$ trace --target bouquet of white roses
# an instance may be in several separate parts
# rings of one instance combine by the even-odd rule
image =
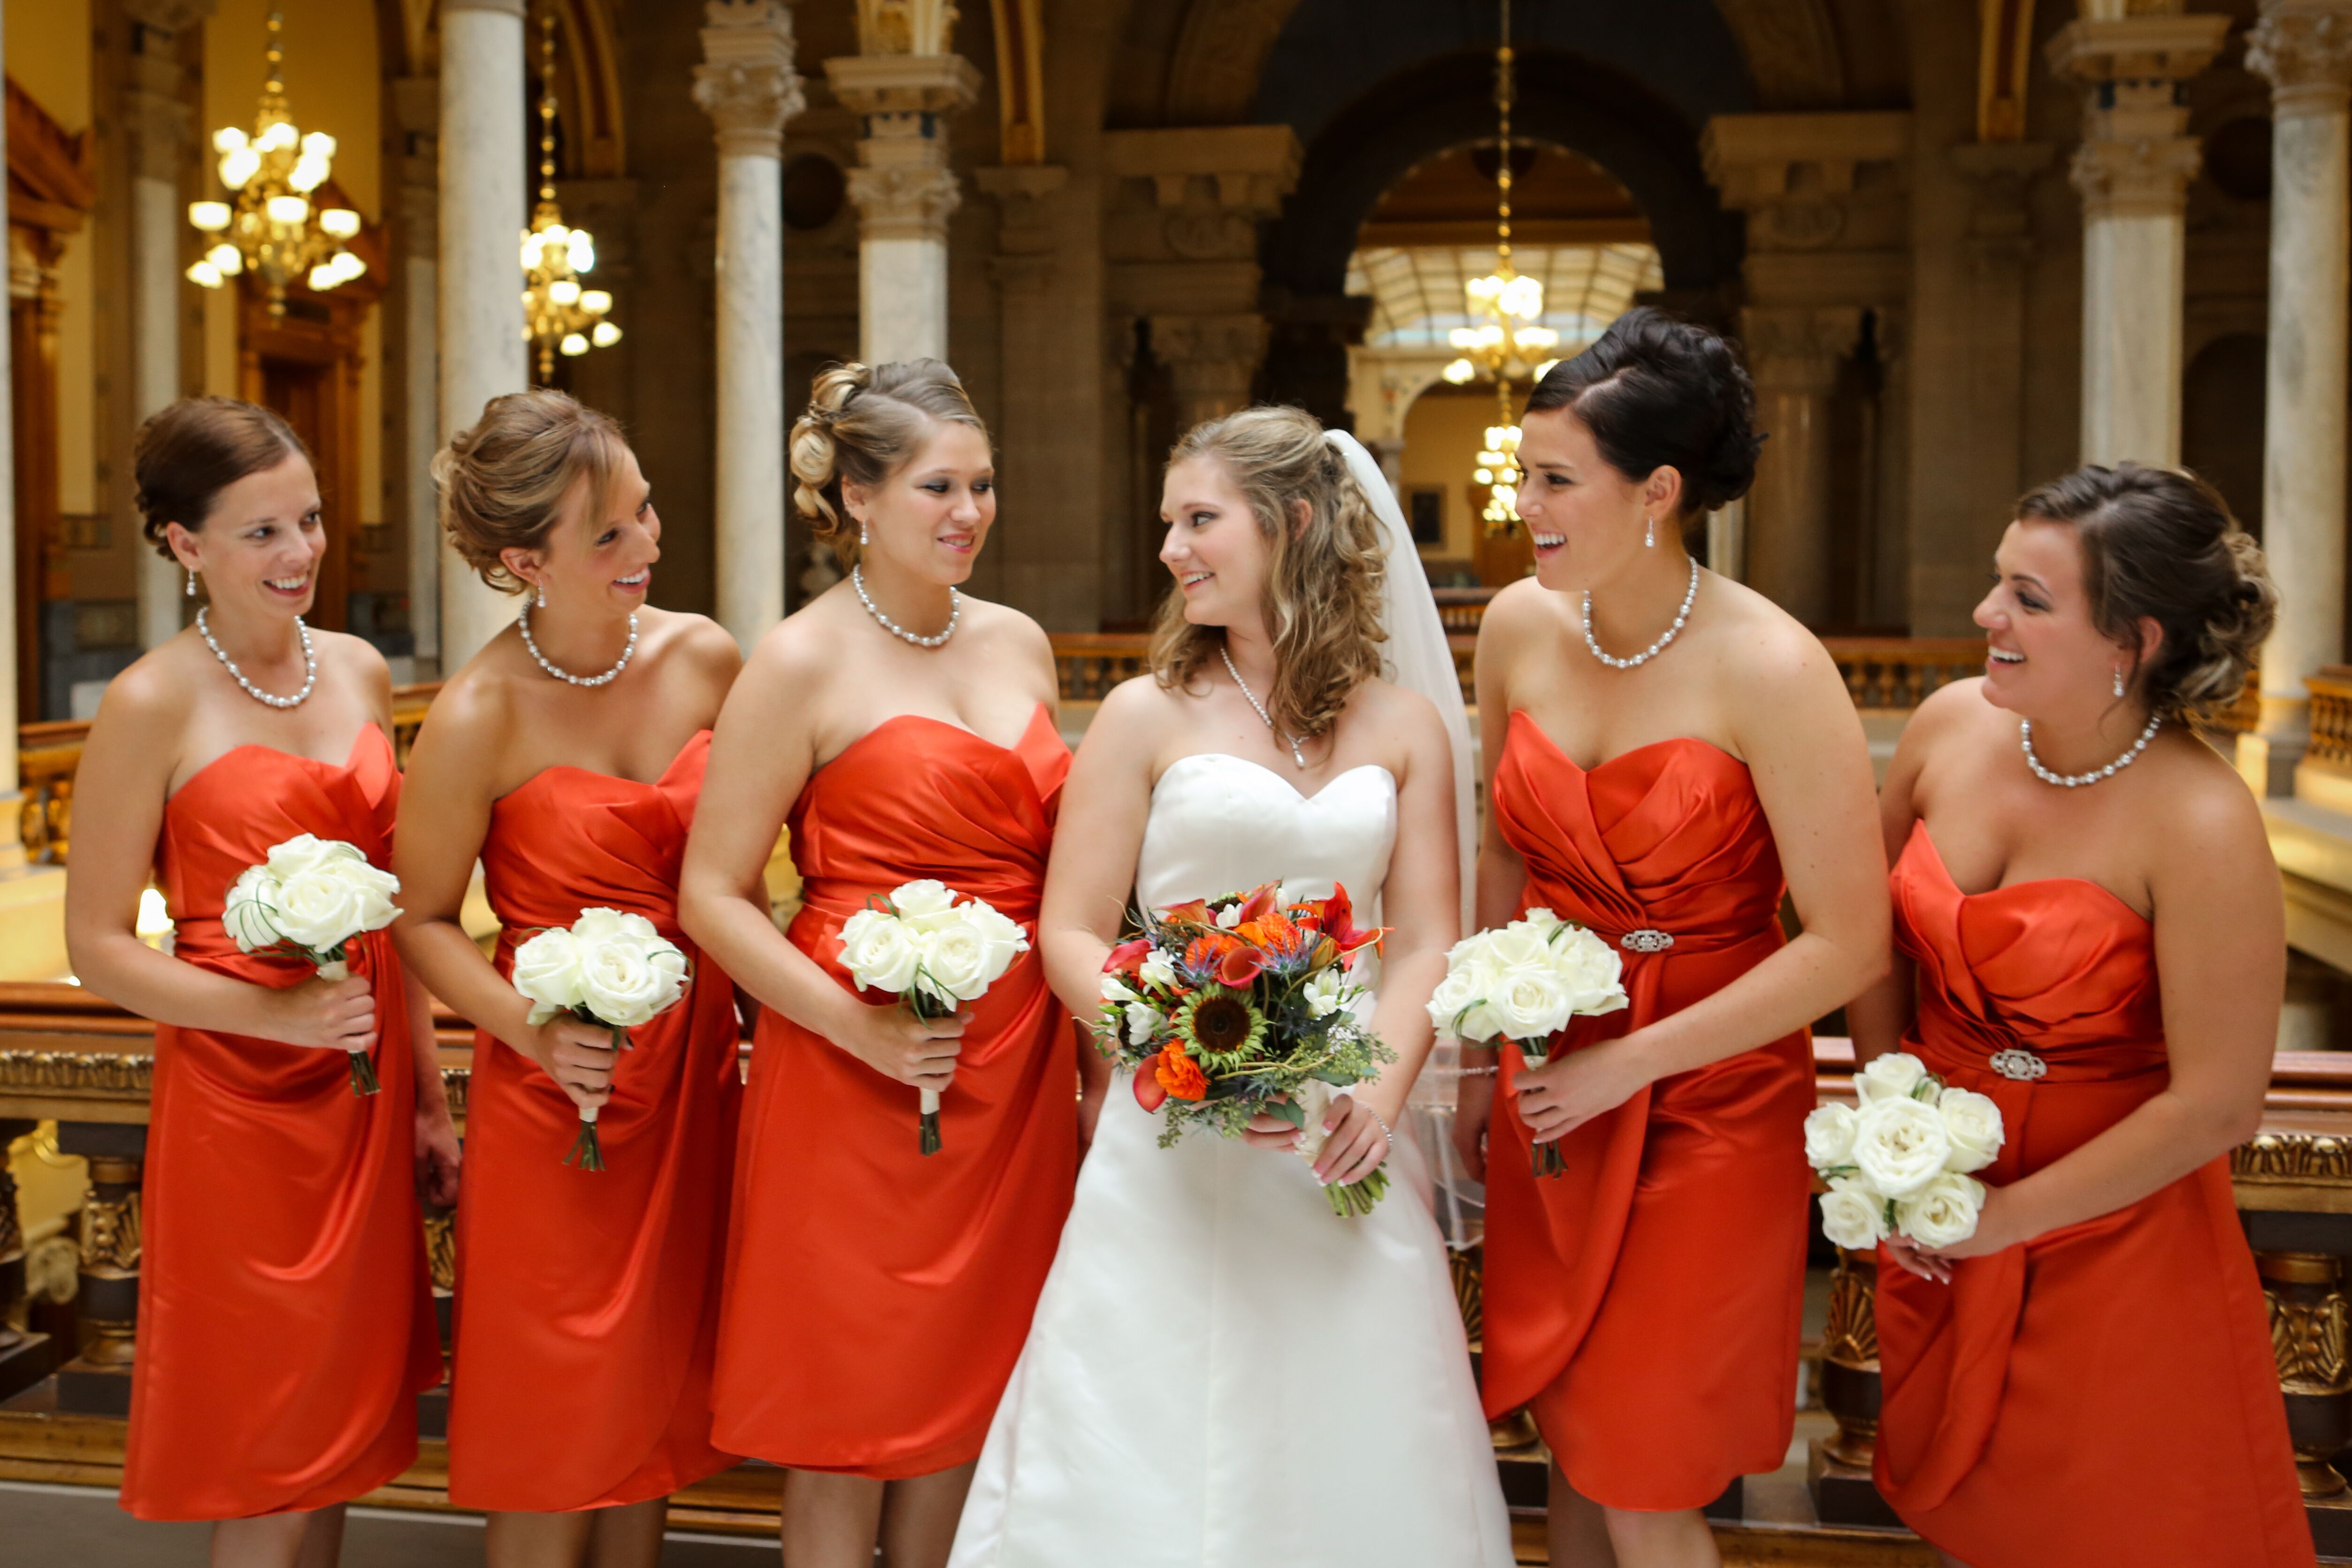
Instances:
[[[1627,1007],[1619,953],[1588,929],[1561,920],[1549,908],[1535,907],[1502,927],[1476,933],[1457,943],[1448,953],[1446,974],[1427,1006],[1436,1029],[1466,1042],[1486,1042],[1500,1037],[1516,1043],[1530,1066],[1545,1062],[1553,1039],[1573,1017],[1603,1015]],[[1533,1169],[1538,1176],[1559,1176],[1566,1166],[1557,1141],[1534,1145]]]
[[[950,1018],[961,1004],[978,1000],[1031,945],[1023,926],[976,897],[959,903],[956,892],[934,879],[908,882],[848,917],[840,932],[843,963],[858,987],[894,994],[918,1018]],[[920,1090],[919,1148],[926,1157],[940,1149],[938,1091]]]
[[[1868,1250],[1894,1234],[1932,1249],[1955,1245],[1975,1234],[1986,1189],[1969,1174],[1993,1163],[2006,1135],[1999,1106],[1986,1095],[1946,1085],[1909,1052],[1892,1052],[1874,1058],[1854,1077],[1860,1108],[1824,1103],[1808,1116],[1804,1129],[1808,1161],[1830,1188],[1821,1198],[1824,1232],[1833,1244],[1851,1250]]]
[[[321,977],[337,981],[349,977],[346,946],[355,936],[388,926],[403,912],[391,902],[399,890],[397,878],[372,864],[355,845],[304,833],[271,847],[265,862],[241,873],[227,894],[222,922],[243,953],[278,951],[311,961]],[[352,1048],[349,1058],[353,1094],[374,1094],[380,1086],[372,1059],[364,1048]]]
[[[571,927],[543,929],[520,945],[513,955],[512,984],[532,1004],[528,1021],[535,1027],[564,1012],[609,1030],[615,1053],[626,1048],[628,1030],[645,1023],[679,1001],[689,979],[686,956],[641,915],[597,906],[583,910]],[[579,1134],[564,1163],[592,1173],[604,1169],[596,1126],[598,1108],[581,1108]]]

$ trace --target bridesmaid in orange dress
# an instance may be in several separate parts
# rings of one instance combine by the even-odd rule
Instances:
[[[400,783],[390,737],[392,685],[382,655],[360,639],[303,626],[327,544],[314,471],[300,441],[274,413],[222,398],[178,402],[148,420],[137,436],[136,477],[146,537],[204,588],[197,622],[148,653],[110,684],[81,766],[66,924],[74,970],[90,989],[157,1021],[131,1411],[121,1502],[141,1519],[212,1521],[215,1565],[321,1568],[336,1560],[345,1503],[401,1474],[416,1455],[415,1396],[441,1377],[418,1205],[418,1174],[435,1202],[455,1199],[457,1155],[423,995],[381,932],[353,942],[351,978],[328,982],[301,959],[239,952],[220,921],[229,886],[275,845],[304,832],[352,843],[383,867]],[[152,867],[177,926],[171,955],[149,949],[135,936],[136,909]],[[350,1051],[373,1056],[381,1091],[353,1094]]]
[[[894,1568],[944,1564],[975,1459],[1020,1350],[1070,1201],[1076,1158],[1075,1039],[1031,952],[957,1018],[917,1020],[887,995],[856,990],[838,959],[845,918],[908,880],[937,879],[1034,930],[1060,787],[1070,759],[1055,728],[1055,676],[1047,638],[1025,615],[959,593],[996,516],[988,436],[950,370],[935,361],[828,369],[792,435],[798,506],[852,565],[852,574],[767,634],[717,726],[706,803],[688,851],[683,906],[688,927],[760,1002],[718,1364],[716,1441],[788,1468],[780,1531],[792,1568],[866,1568],[878,1545]],[[772,924],[761,872],[788,816],[803,903],[787,935]],[[939,1153],[919,1152],[919,1089],[943,1090]]]
[[[2273,619],[2275,596],[2258,550],[2210,486],[2186,475],[2130,465],[2084,468],[2024,497],[1996,556],[1999,577],[1974,615],[1990,638],[1987,674],[1931,695],[1907,726],[1883,794],[1902,967],[1849,1009],[1860,1054],[1908,1050],[1948,1082],[1993,1098],[2006,1133],[1974,1237],[1933,1253],[1896,1239],[1879,1275],[1877,1318],[1884,1390],[1875,1479],[1899,1514],[1954,1563],[1980,1568],[2059,1568],[2104,1560],[2158,1568],[2291,1568],[2315,1561],[2292,1458],[2264,1301],[2232,1198],[2227,1153],[2260,1124],[2284,976],[2284,907],[2260,813],[2243,783],[2186,721],[2234,700]]]
[[[738,1019],[730,979],[684,939],[676,915],[677,875],[716,713],[740,663],[734,641],[709,620],[646,604],[662,526],[636,460],[611,421],[559,392],[538,391],[497,397],[436,461],[446,533],[489,585],[525,595],[520,616],[453,675],[435,703],[413,752],[396,860],[407,913],[396,929],[403,953],[434,992],[478,1025],[468,1103],[449,1437],[451,1502],[486,1511],[490,1568],[653,1568],[671,1493],[734,1462],[709,1442],[710,1381],[740,1083]],[[572,925],[588,906],[642,915],[688,953],[688,991],[614,1051],[607,1031],[564,1016],[535,1026],[509,979],[516,947],[540,929]],[[501,932],[489,961],[457,922],[478,855]],[[598,1107],[603,1171],[567,1164],[583,1107]]]
[[[1551,1562],[1654,1568],[1718,1561],[1700,1510],[1741,1475],[1779,1468],[1792,1433],[1807,1220],[1801,1124],[1815,1098],[1806,1028],[1882,973],[1887,954],[1885,861],[1870,831],[1872,772],[1850,698],[1819,641],[1759,593],[1703,570],[1683,549],[1684,528],[1748,488],[1757,450],[1750,382],[1727,345],[1704,329],[1638,308],[1538,385],[1524,420],[1517,509],[1536,544],[1537,577],[1496,595],[1480,633],[1476,678],[1491,807],[1478,868],[1478,919],[1493,926],[1534,905],[1586,925],[1622,948],[1630,1008],[1574,1024],[1542,1067],[1507,1049],[1496,1096],[1490,1051],[1470,1051],[1456,1137],[1487,1190],[1483,1367],[1490,1416],[1529,1404],[1551,1452]],[[1531,1174],[1534,1141],[1555,1143],[1568,1168],[1557,1177]],[[1804,930],[1785,943],[1776,917],[1786,887]]]

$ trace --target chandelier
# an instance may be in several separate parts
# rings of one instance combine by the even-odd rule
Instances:
[[[1451,330],[1448,343],[1464,352],[1440,372],[1450,384],[1462,385],[1482,377],[1492,380],[1497,392],[1498,423],[1485,430],[1486,444],[1477,455],[1474,479],[1488,489],[1489,500],[1481,514],[1490,534],[1506,534],[1518,522],[1514,497],[1521,476],[1516,459],[1521,432],[1515,419],[1511,390],[1514,380],[1539,381],[1558,361],[1540,357],[1558,345],[1558,332],[1538,325],[1545,308],[1541,280],[1517,273],[1512,263],[1511,224],[1511,112],[1515,100],[1515,54],[1510,45],[1510,0],[1500,0],[1500,41],[1496,53],[1495,100],[1499,120],[1497,259],[1495,270],[1465,284],[1467,313],[1474,324]]]
[[[595,267],[593,239],[588,230],[565,225],[555,191],[555,16],[551,10],[541,16],[541,91],[538,107],[541,123],[538,200],[530,229],[522,235],[520,259],[528,284],[521,295],[526,317],[525,336],[535,350],[540,382],[551,379],[556,356],[576,357],[619,341],[623,330],[606,318],[614,301],[608,290],[583,288],[580,278]]]
[[[360,213],[346,207],[314,208],[310,194],[328,180],[337,145],[334,137],[322,132],[301,133],[290,119],[282,79],[282,15],[274,9],[267,16],[267,76],[253,131],[223,126],[213,137],[220,182],[234,196],[234,203],[205,199],[189,204],[191,225],[214,241],[185,275],[206,288],[221,288],[228,278],[249,271],[261,281],[272,319],[284,318],[287,287],[299,277],[313,291],[325,292],[364,274],[366,263],[343,246],[362,227]]]

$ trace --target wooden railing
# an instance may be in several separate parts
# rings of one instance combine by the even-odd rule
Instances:
[[[2309,721],[2311,737],[2305,760],[2352,773],[2352,665],[2327,665],[2305,683],[2310,695]]]

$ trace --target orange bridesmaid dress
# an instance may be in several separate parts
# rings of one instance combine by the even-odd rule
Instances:
[[[485,1032],[477,1032],[457,1228],[457,1286],[449,1435],[451,1503],[469,1509],[543,1512],[628,1504],[665,1496],[735,1462],[710,1443],[711,1379],[734,1147],[740,1103],[740,1030],[730,979],[680,932],[676,911],[678,873],[707,761],[710,733],[702,731],[651,784],[562,765],[544,769],[496,802],[481,853],[488,901],[502,925],[494,962],[504,977],[521,941],[600,905],[642,915],[688,955],[691,980],[684,998],[630,1034],[597,1124],[605,1170],[590,1173],[563,1163],[580,1126],[576,1105],[538,1064]]]
[[[401,1474],[416,1456],[415,1395],[439,1383],[441,1368],[414,1174],[415,1069],[400,969],[388,936],[379,931],[351,944],[352,971],[373,981],[380,1093],[354,1096],[344,1052],[158,1024],[143,1190],[143,1237],[132,1401],[121,1504],[142,1520],[205,1521],[318,1509],[355,1499]],[[340,766],[247,744],[200,768],[165,804],[157,865],[176,928],[174,956],[220,975],[275,988],[289,988],[315,973],[307,961],[239,951],[220,920],[230,884],[277,844],[304,832],[350,841],[384,866],[400,782],[390,739],[370,724]]]
[[[1556,1461],[1578,1492],[1611,1509],[1661,1511],[1705,1507],[1740,1476],[1778,1469],[1790,1442],[1801,1330],[1810,1182],[1801,1128],[1816,1098],[1808,1036],[1802,1030],[1703,1068],[1662,1079],[1561,1140],[1565,1175],[1533,1176],[1530,1136],[1509,1092],[1522,1059],[1507,1050],[1490,1132],[1485,1270],[1484,1388],[1490,1418],[1529,1404]],[[1719,991],[1783,946],[1777,916],[1785,886],[1775,844],[1746,766],[1715,746],[1686,737],[1640,747],[1587,771],[1570,760],[1526,713],[1513,713],[1492,791],[1498,827],[1527,864],[1526,906],[1544,906],[1621,946],[1629,1009],[1572,1022],[1560,1051],[1617,1038]]]
[[[940,1117],[942,1150],[926,1158],[918,1150],[919,1093],[770,1009],[758,1020],[719,1344],[715,1441],[793,1469],[906,1479],[974,1460],[1023,1345],[1071,1199],[1076,1170],[1076,1042],[1033,949],[976,1001]],[[789,939],[847,988],[837,934],[847,916],[906,881],[932,877],[1034,930],[1059,792],[1070,758],[1044,705],[1011,750],[946,722],[905,714],[886,721],[815,773],[789,820],[804,898]]]
[[[1989,1256],[1957,1260],[1948,1287],[1881,1263],[1876,1311],[1884,1391],[1874,1479],[1899,1515],[1930,1542],[1979,1568],[2064,1568],[2106,1561],[2149,1568],[2306,1568],[2315,1558],[2297,1483],[2263,1294],[2235,1207],[2226,1156],[2217,1159],[2133,1205]],[[2042,878],[1970,895],[1956,887],[1923,822],[1916,824],[1892,876],[1897,942],[1917,962],[1917,1015],[1905,1045],[1947,1082],[1991,1096],[2001,1109],[2007,1143],[1981,1180],[2004,1186],[2064,1157],[2162,1090],[2168,1081],[2152,925],[2105,889],[2082,878]]]

